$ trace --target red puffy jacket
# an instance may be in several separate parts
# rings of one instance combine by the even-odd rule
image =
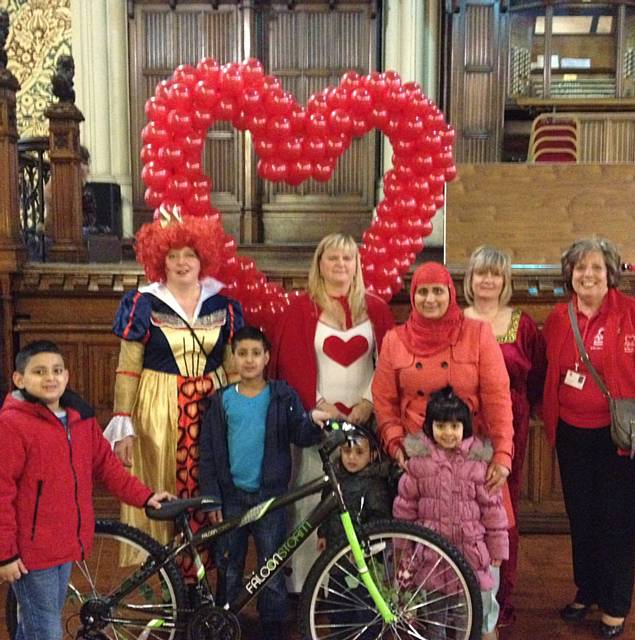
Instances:
[[[142,507],[152,495],[152,491],[125,470],[106,441],[90,407],[73,393],[66,391],[60,402],[67,412],[68,424],[67,428],[45,405],[25,400],[20,391],[8,395],[0,412],[0,565],[5,565],[21,558],[28,570],[44,569],[80,559],[89,553],[93,541],[94,519],[92,496],[94,478],[103,483],[109,491],[126,503]]]

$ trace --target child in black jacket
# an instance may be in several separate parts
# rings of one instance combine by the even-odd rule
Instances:
[[[232,340],[232,350],[240,381],[224,388],[212,397],[210,406],[205,414],[199,443],[200,449],[199,483],[203,495],[211,496],[223,506],[209,515],[213,523],[233,518],[268,499],[282,494],[287,490],[291,474],[291,444],[310,446],[319,442],[320,430],[316,425],[329,417],[325,412],[314,409],[310,417],[304,410],[296,392],[286,382],[265,379],[264,371],[269,360],[270,348],[265,335],[255,327],[244,327],[236,332]],[[282,546],[287,535],[286,510],[277,509],[256,520],[248,526],[228,532],[217,541],[215,560],[218,572],[218,602],[220,606],[233,601],[242,587],[248,535],[253,535],[260,567]],[[277,640],[283,637],[283,622],[287,611],[287,596],[283,574],[279,572],[262,588],[257,605],[265,637],[269,640]]]

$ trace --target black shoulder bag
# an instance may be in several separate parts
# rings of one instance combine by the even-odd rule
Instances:
[[[629,452],[632,460],[635,456],[635,399],[616,399],[610,393],[604,382],[591,363],[583,342],[579,329],[573,303],[569,301],[568,312],[570,321],[580,356],[589,372],[608,401],[611,415],[611,424],[610,431],[612,440],[616,447]]]

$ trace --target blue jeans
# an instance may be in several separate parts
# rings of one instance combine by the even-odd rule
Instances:
[[[218,578],[217,603],[220,607],[227,603],[232,603],[239,593],[243,585],[243,578],[249,533],[253,536],[256,548],[258,567],[263,566],[267,558],[271,558],[284,541],[287,534],[286,517],[286,509],[277,509],[249,525],[229,532],[220,537],[216,543],[215,552],[215,560]],[[262,589],[258,597],[257,606],[262,624],[279,623],[285,619],[287,613],[288,599],[283,572],[279,571]],[[262,491],[251,493],[236,489],[236,496],[223,502],[223,519],[228,520],[241,514],[267,499]]]
[[[19,606],[18,629],[14,640],[61,640],[63,633],[61,622],[62,611],[67,593],[67,589],[73,563],[68,563],[51,568],[40,570],[31,570],[12,585]]]

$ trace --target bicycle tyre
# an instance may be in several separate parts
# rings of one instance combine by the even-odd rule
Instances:
[[[343,640],[353,638],[357,640],[419,638],[430,640],[477,640],[481,638],[482,606],[479,584],[471,568],[458,550],[435,532],[408,522],[385,520],[362,527],[363,538],[369,542],[367,547],[362,543],[371,575],[396,617],[393,623],[385,624],[365,588],[359,581],[348,541],[343,537],[320,555],[309,572],[301,596],[299,611],[301,629],[304,637],[313,640]],[[416,580],[409,585],[404,582],[408,568],[416,572]],[[417,566],[413,562],[413,558],[423,559]]]
[[[95,540],[88,558],[81,562],[76,562],[73,568],[62,618],[64,638],[75,638],[81,625],[79,614],[82,604],[88,599],[106,596],[125,581],[127,577],[135,571],[139,565],[121,566],[118,560],[123,550],[145,557],[150,556],[159,559],[165,556],[164,548],[145,532],[114,520],[97,520],[95,524]],[[125,597],[113,613],[123,618],[132,613],[136,619],[148,621],[132,628],[125,625],[111,624],[98,631],[108,639],[132,638],[143,638],[149,640],[175,640],[181,636],[181,628],[185,629],[185,621],[180,619],[182,610],[187,606],[188,600],[185,584],[176,564],[170,563]],[[14,640],[17,627],[17,604],[12,590],[8,590],[5,615],[10,640]],[[178,629],[153,628],[147,624],[158,619],[166,620],[177,625]]]

